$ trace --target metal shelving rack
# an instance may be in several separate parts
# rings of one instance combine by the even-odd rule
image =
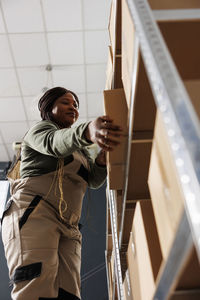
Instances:
[[[117,218],[117,211],[114,191],[110,190],[109,186],[109,182],[108,181],[107,188],[107,194],[108,202],[110,213],[111,226],[114,255],[114,268],[115,276],[113,279],[113,288],[112,300],[116,299],[115,298],[115,286],[117,283],[117,293],[118,299],[122,300],[124,299],[122,281],[122,275],[120,257],[120,246],[118,238],[118,232],[117,234],[118,229]],[[116,31],[116,26],[117,26],[116,22],[117,8],[117,1],[115,0],[113,2],[113,6],[115,18],[115,26],[114,31]],[[115,72],[115,58],[113,61],[113,75]],[[113,89],[115,85],[114,76],[112,78],[112,87]],[[114,46],[113,53],[115,57],[116,51],[115,47]],[[108,276],[108,271],[107,273],[107,278]]]
[[[194,243],[200,261],[200,153],[200,124],[184,86],[156,23],[156,19],[200,19],[200,10],[174,10],[172,14],[167,11],[152,11],[146,0],[123,0],[127,2],[136,32],[135,47],[140,47],[145,66],[157,107],[161,113],[168,136],[180,183],[184,196],[185,209],[179,224],[172,247],[156,289],[153,299],[156,300],[167,299],[175,281]],[[122,217],[118,240],[116,231],[117,225],[116,212],[114,195],[113,191],[108,189],[113,240],[113,245],[115,253],[115,271],[118,295],[118,299],[124,299],[122,285],[122,278],[119,254],[122,242],[123,231],[128,181],[128,177],[131,149],[133,117],[134,95],[132,95],[131,99],[129,121],[129,131],[127,147],[127,157],[124,184]],[[136,80],[136,68],[132,76],[132,89],[133,91]]]

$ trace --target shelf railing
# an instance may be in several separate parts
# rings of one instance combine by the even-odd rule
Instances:
[[[157,107],[161,113],[175,162],[179,180],[184,196],[185,209],[181,218],[169,256],[166,262],[158,283],[153,300],[167,299],[173,285],[174,280],[180,271],[189,253],[194,242],[200,260],[200,156],[200,126],[198,118],[193,108],[189,97],[182,82],[155,20],[160,18],[166,19],[170,16],[167,10],[164,15],[161,11],[152,11],[149,6],[147,0],[125,0],[127,2],[136,32],[136,37],[134,43],[134,62],[137,62],[140,48],[149,80]],[[117,224],[115,209],[115,201],[113,191],[109,191],[109,197],[113,243],[115,254],[116,278],[118,290],[118,299],[123,299],[121,269],[119,252],[122,244],[124,225],[124,221],[127,193],[131,148],[133,121],[134,94],[136,81],[137,63],[135,63],[132,76],[132,90],[129,119],[129,131],[127,145],[127,157],[123,193],[122,214],[119,231],[119,239],[118,241],[116,228]],[[200,10],[188,10],[190,17],[199,19],[198,15]],[[186,10],[176,11],[180,18],[189,19]]]
[[[117,287],[118,298],[119,300],[123,300],[124,298],[122,280],[122,276],[121,267],[120,256],[118,239],[117,226],[116,207],[116,203],[115,198],[114,191],[108,189],[108,195],[110,210],[111,224],[112,236],[114,255],[114,263],[115,275]],[[113,298],[114,300],[115,290],[114,285],[113,287]]]
[[[198,118],[193,108],[189,97],[182,82],[162,36],[157,25],[152,12],[147,1],[143,0],[126,0],[135,26],[136,34],[139,40],[141,51],[156,104],[161,113],[168,136],[180,183],[184,196],[185,207],[199,258],[200,260],[200,169],[200,126]]]

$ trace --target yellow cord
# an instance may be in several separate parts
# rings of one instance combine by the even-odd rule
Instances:
[[[53,178],[51,185],[47,194],[45,198],[47,200],[50,193],[53,187],[53,185],[55,186],[54,193],[56,197],[57,195],[56,193],[57,189],[57,185],[58,183],[59,193],[60,191],[59,208],[59,213],[62,220],[66,221],[65,216],[64,218],[63,214],[67,209],[67,204],[65,200],[64,201],[63,190],[63,186],[62,186],[64,171],[64,160],[63,158],[59,158],[58,161],[54,177]],[[62,209],[62,206],[64,206],[64,209]]]
[[[59,205],[59,210],[60,216],[64,221],[66,220],[63,215],[63,214],[67,209],[67,204],[65,200],[64,201],[63,192],[63,187],[62,182],[63,184],[64,167],[64,159],[59,159],[58,165],[59,163],[58,174],[58,182],[60,194]],[[61,208],[64,207],[63,209]]]
[[[56,197],[56,192],[57,186],[56,181],[57,181],[60,194],[59,205],[59,213],[62,220],[66,221],[65,216],[64,218],[63,214],[67,209],[67,204],[65,200],[64,201],[63,190],[63,186],[62,186],[64,171],[64,158],[59,158],[57,164],[55,173],[49,189],[46,196],[45,196],[44,200],[48,200],[47,199],[53,187],[54,184],[55,186],[55,188],[54,193]],[[20,150],[17,154],[17,156],[14,164],[9,170],[7,174],[7,178],[15,180],[20,179],[20,162],[21,164],[20,157],[20,152],[21,154]],[[65,207],[62,209],[63,205]]]

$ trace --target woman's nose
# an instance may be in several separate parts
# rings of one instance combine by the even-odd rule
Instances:
[[[70,106],[70,110],[72,111],[76,111],[76,107],[72,104]]]

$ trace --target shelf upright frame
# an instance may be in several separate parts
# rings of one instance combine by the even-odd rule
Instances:
[[[113,90],[114,88],[115,83],[114,81],[114,77],[116,66],[115,60],[116,50],[116,33],[117,29],[116,31],[117,25],[117,6],[118,8],[117,1],[119,0],[112,0],[112,5],[114,5],[114,12],[115,18],[114,27],[115,37],[114,46],[112,50],[113,50],[113,70],[112,82],[111,84]]]
[[[108,297],[109,299],[109,294],[110,286],[109,277],[108,264],[107,259],[108,261],[108,254],[106,249],[104,254],[105,254],[106,271],[107,285]]]
[[[121,265],[119,249],[119,244],[117,230],[118,226],[117,222],[116,203],[115,194],[113,190],[110,190],[109,186],[109,182],[107,180],[107,196],[109,201],[110,213],[111,228],[112,232],[112,236],[114,255],[114,269],[115,275],[113,279],[113,289],[112,300],[116,299],[115,298],[115,284],[117,284],[117,286],[118,300],[124,300],[124,295],[123,291],[122,278]],[[115,35],[115,39],[113,53],[113,73],[111,86],[113,90],[115,86],[115,84],[114,75],[116,66],[115,66],[116,44],[116,39],[117,17],[117,7],[118,9],[117,1],[119,0],[113,0],[112,5],[114,5],[114,10],[115,20],[114,27]]]
[[[162,21],[183,20],[196,20],[200,19],[200,9],[175,9],[171,10],[171,9],[169,10],[153,10],[152,12],[156,21]]]
[[[118,237],[117,228],[117,223],[115,199],[114,191],[109,189],[108,190],[108,195],[110,210],[111,224],[112,236],[114,255],[114,266],[116,282],[117,286],[118,300],[124,300],[123,288],[122,279],[121,265],[119,247]],[[113,297],[114,299],[115,290],[114,288],[113,291]]]
[[[156,104],[162,116],[175,163],[180,184],[183,192],[184,198],[185,209],[179,224],[170,253],[159,280],[153,300],[168,299],[169,295],[172,290],[175,280],[183,267],[192,247],[194,241],[199,259],[200,259],[200,166],[200,125],[196,114],[191,104],[191,101],[180,78],[176,68],[157,25],[155,19],[147,1],[143,0],[126,0],[129,8],[139,41],[143,59]]]
[[[139,41],[141,50],[147,73],[157,107],[161,113],[166,131],[168,135],[170,145],[175,163],[180,184],[183,192],[185,208],[191,228],[191,230],[199,258],[200,260],[200,169],[200,126],[198,118],[192,106],[191,101],[182,82],[162,36],[154,18],[153,14],[146,0],[126,0],[129,8]]]

